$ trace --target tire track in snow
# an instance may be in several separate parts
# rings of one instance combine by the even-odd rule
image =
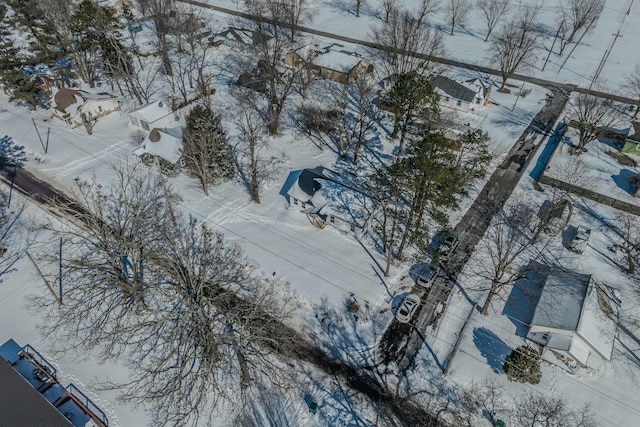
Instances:
[[[62,166],[40,170],[43,173],[50,173],[54,175],[62,177],[71,174],[75,171],[82,169],[97,161],[101,161],[106,157],[111,156],[117,159],[116,153],[120,151],[126,146],[130,145],[128,141],[123,141],[117,144],[111,145],[95,153],[79,159],[74,160]]]

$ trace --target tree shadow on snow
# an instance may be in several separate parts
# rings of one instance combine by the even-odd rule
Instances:
[[[503,371],[503,366],[506,356],[511,353],[511,349],[503,340],[490,330],[481,326],[480,328],[475,328],[473,332],[473,339],[474,343],[482,355],[487,361],[493,372],[500,373]]]

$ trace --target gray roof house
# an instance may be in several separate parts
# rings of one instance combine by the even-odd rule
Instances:
[[[456,81],[445,76],[441,75],[432,75],[429,79],[431,85],[434,90],[440,97],[440,106],[462,111],[473,111],[487,105],[491,91],[491,87],[485,84],[479,79],[474,79],[462,82]]]
[[[556,270],[552,270],[548,275],[542,289],[527,336],[528,339],[543,346],[543,358],[548,351],[555,357],[549,358],[551,362],[563,361],[566,367],[574,368],[580,366],[597,370],[607,361],[611,360],[617,327],[620,304],[612,289],[600,283],[590,275],[581,274]]]
[[[281,189],[279,194],[283,196],[290,207],[294,207],[306,214],[315,226],[322,228],[328,223],[335,225],[346,222],[351,230],[364,227],[359,222],[359,214],[356,212],[357,208],[350,207],[347,212],[342,208],[343,203],[341,197],[345,197],[352,201],[355,194],[367,197],[362,191],[344,182],[338,173],[322,166],[313,168],[297,170],[290,172]]]

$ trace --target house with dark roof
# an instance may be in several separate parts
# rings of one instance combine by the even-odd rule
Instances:
[[[281,189],[279,194],[285,198],[289,207],[294,208],[306,214],[312,223],[319,228],[324,228],[327,223],[339,227],[345,224],[352,230],[363,229],[366,225],[366,217],[357,211],[356,203],[353,203],[354,198],[358,197],[366,203],[372,199],[358,188],[348,183],[336,172],[321,166],[310,169],[301,169],[290,172]]]
[[[104,92],[98,93],[90,93],[83,90],[70,88],[61,88],[53,94],[52,98],[48,105],[51,107],[52,115],[64,121],[73,128],[86,124],[120,109],[119,103],[117,99],[114,95]]]
[[[552,363],[563,362],[568,368],[585,367],[597,370],[606,362],[611,360],[618,323],[620,303],[613,290],[602,284],[590,275],[556,270],[552,270],[548,274],[541,291],[526,339],[528,339],[540,345],[543,351],[542,355]]]
[[[269,40],[271,37],[251,29],[229,27],[209,38],[209,43],[214,46],[227,45],[233,47],[241,46],[242,45],[257,46],[265,40]]]
[[[487,105],[490,97],[491,87],[482,82],[479,78],[461,82],[454,80],[442,75],[434,75],[428,78],[433,89],[440,97],[439,103],[441,107],[467,112],[468,111],[475,111]]]

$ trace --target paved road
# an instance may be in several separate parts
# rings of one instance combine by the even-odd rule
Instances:
[[[418,352],[423,346],[423,337],[428,327],[436,321],[448,299],[460,273],[477,245],[488,228],[494,216],[500,211],[518,183],[530,161],[544,141],[545,137],[553,131],[552,127],[559,117],[569,98],[561,91],[556,90],[551,103],[542,108],[510,150],[505,160],[494,172],[472,205],[455,228],[460,234],[460,243],[457,249],[442,266],[442,271],[422,300],[423,304],[416,323],[413,327],[399,324],[394,319],[379,343],[379,352],[387,357],[386,361],[395,360],[401,370],[405,370],[411,366]]]
[[[556,88],[567,92],[576,92],[594,95],[600,97],[631,105],[637,105],[638,100],[610,93],[580,87],[576,85],[549,80],[523,74],[515,74],[509,79],[522,81],[551,88]],[[447,65],[475,71],[485,74],[500,76],[501,74],[499,70],[494,68],[465,62],[443,57],[439,57],[425,54],[407,51],[399,51],[399,53],[418,58]],[[390,51],[392,48],[365,40],[358,39],[307,27],[306,26],[295,26],[296,31],[316,35],[363,46],[370,48]],[[250,20],[256,20],[258,16],[247,13],[195,0],[177,0],[180,2],[209,9]],[[265,22],[271,22],[271,19],[261,18]]]
[[[283,356],[308,363],[322,370],[342,384],[365,395],[380,408],[381,413],[393,414],[407,426],[437,427],[442,425],[426,410],[414,404],[396,398],[393,392],[388,389],[378,381],[365,369],[351,366],[328,355],[316,347],[294,329],[276,321],[269,322],[265,313],[265,325],[269,324],[278,329],[276,336],[285,331],[291,342],[296,342],[295,347],[287,347],[279,345],[274,339],[271,350]],[[42,207],[58,215],[68,214],[80,219],[88,214],[85,210],[62,191],[43,181],[24,169],[13,170],[13,168],[0,170],[0,180],[10,186],[13,180],[13,191],[17,191],[30,198]],[[233,305],[251,304],[251,302],[238,299]]]

